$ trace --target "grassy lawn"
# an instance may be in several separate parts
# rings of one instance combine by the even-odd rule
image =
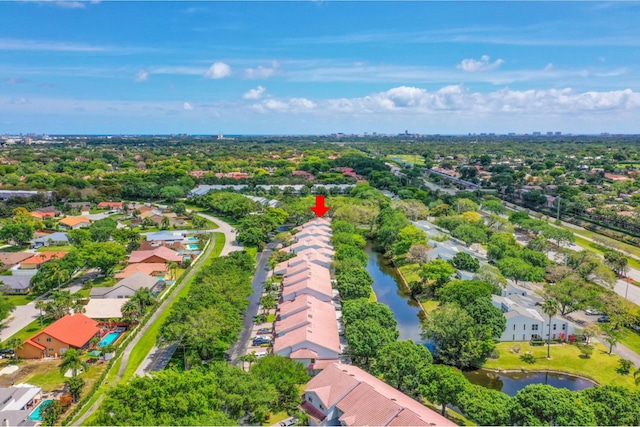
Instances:
[[[270,426],[291,417],[286,411],[281,411],[270,415],[269,419],[262,423],[262,426]]]
[[[215,243],[214,248],[212,253],[212,257],[218,257],[224,247],[226,240],[226,236],[224,233],[218,232],[214,232],[216,233],[213,233],[215,239]]]
[[[74,246],[69,245],[67,246],[55,246],[51,245],[53,246],[44,246],[40,248],[37,249],[36,252],[69,252],[74,249]]]
[[[399,269],[405,279],[407,283],[411,283],[413,281],[421,281],[419,274],[421,267],[416,263],[412,264],[408,264],[400,266]]]
[[[639,334],[628,328],[624,328],[620,333],[620,342],[624,345],[628,347],[636,353],[640,355],[640,334]]]
[[[640,248],[625,243],[594,232],[589,230],[584,229],[580,229],[580,230],[564,226],[562,227],[571,231],[575,234],[585,237],[593,239],[597,238],[602,240],[611,242],[614,247],[619,247],[623,250],[640,258]]]
[[[276,317],[275,314],[272,313],[267,315],[267,321],[266,323],[272,324],[275,320]]]
[[[96,279],[87,281],[87,284],[91,284],[92,287],[110,287],[114,285],[117,281],[118,280],[112,277],[102,277]]]
[[[584,248],[592,250],[595,252],[602,254],[608,249],[595,243],[589,241],[575,235],[575,243],[580,246],[584,247]],[[630,267],[640,270],[640,261],[633,258],[628,257],[628,262]]]
[[[421,155],[417,154],[413,155],[401,154],[392,154],[387,156],[388,159],[393,160],[396,158],[401,159],[412,164],[415,164],[421,166],[425,164],[424,159]]]
[[[369,302],[377,302],[377,297],[373,289],[371,289],[371,291],[370,295],[368,299]]]
[[[7,299],[11,302],[16,306],[21,306],[26,305],[38,297],[35,295],[7,295]]]
[[[24,341],[43,329],[47,326],[54,322],[50,320],[43,320],[41,328],[40,324],[40,320],[36,319],[12,336],[18,338],[22,341]]]
[[[2,249],[0,252],[5,252],[9,253],[22,252],[28,249],[28,246],[21,246],[23,247],[17,246],[10,246]]]
[[[427,313],[429,313],[436,309],[439,305],[439,301],[438,301],[428,298],[425,297],[420,300],[421,303]]]
[[[248,247],[244,247],[244,251],[248,253],[250,255],[255,259],[258,251],[258,248],[255,246],[246,246]]]
[[[88,288],[83,288],[77,291],[74,295],[83,298],[89,298],[91,289],[87,287]]]
[[[551,360],[546,360],[547,346],[531,346],[525,342],[504,342],[496,346],[501,356],[497,359],[489,359],[483,367],[490,369],[535,371],[536,370],[550,370],[569,373],[589,378],[601,385],[617,385],[634,389],[635,387],[632,374],[623,375],[617,372],[620,357],[614,354],[608,355],[608,348],[599,343],[595,343],[593,355],[588,359],[583,358],[577,346],[567,344],[551,346]],[[520,360],[520,356],[530,350],[536,360],[532,365]],[[509,350],[516,344],[521,345],[521,350],[518,355]]]

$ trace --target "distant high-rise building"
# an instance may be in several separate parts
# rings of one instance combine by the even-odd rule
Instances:
[[[558,131],[557,131],[553,134],[556,136],[561,136],[562,134],[562,132]]]
[[[541,136],[541,132],[533,132],[532,135],[535,136]]]

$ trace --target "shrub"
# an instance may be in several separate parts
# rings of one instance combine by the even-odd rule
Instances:
[[[511,347],[511,352],[516,353],[514,354],[519,354],[521,350],[521,346],[520,344],[516,344]]]
[[[500,357],[500,353],[498,349],[496,348],[494,348],[491,353],[490,352],[489,358],[494,359],[494,360],[499,358]]]
[[[542,340],[535,340],[530,342],[530,344],[533,346],[542,346],[546,343]]]
[[[620,373],[627,374],[629,373],[634,364],[631,360],[624,359],[620,359],[619,362],[620,367],[619,368]]]
[[[526,363],[530,364],[534,364],[536,361],[535,357],[530,353],[525,353],[527,354],[523,354],[520,356],[520,360]]]

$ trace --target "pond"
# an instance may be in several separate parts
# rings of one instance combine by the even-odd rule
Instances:
[[[400,333],[399,339],[402,340],[410,339],[417,343],[424,343],[420,336],[421,331],[420,323],[424,315],[416,302],[411,299],[396,269],[380,253],[376,252],[372,244],[368,243],[366,247],[366,252],[369,258],[367,270],[374,279],[373,288],[379,302],[385,304],[391,309],[398,324],[398,328]]]
[[[546,372],[497,372],[481,369],[479,370],[464,372],[465,377],[472,383],[478,385],[503,392],[510,396],[514,396],[519,390],[530,384],[547,384],[559,388],[566,388],[572,391],[578,391],[593,387],[595,383],[589,380],[571,375],[565,374]]]

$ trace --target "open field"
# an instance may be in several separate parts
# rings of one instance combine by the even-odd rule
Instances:
[[[568,373],[577,375],[591,379],[601,385],[616,385],[634,389],[635,387],[632,374],[623,375],[617,372],[620,357],[614,354],[608,356],[608,348],[599,343],[594,344],[594,351],[591,357],[587,359],[582,357],[581,353],[575,345],[561,344],[551,346],[551,359],[547,360],[547,346],[532,346],[526,342],[503,342],[496,346],[500,355],[498,359],[489,359],[483,367],[488,369],[509,370],[541,371],[548,370]],[[527,364],[519,357],[529,351],[532,353],[536,360],[534,364]],[[512,353],[511,348],[517,344],[521,346],[521,350],[519,354]]]
[[[413,155],[401,154],[392,154],[387,156],[388,159],[393,160],[395,158],[403,160],[409,163],[414,164],[419,166],[423,166],[425,164],[424,159],[421,155],[417,154]]]
[[[8,300],[14,304],[15,306],[19,306],[26,305],[35,299],[38,296],[29,294],[27,295],[8,295],[6,296]]]
[[[628,328],[623,328],[620,333],[620,342],[629,348],[636,353],[640,355],[640,334],[639,334]]]
[[[37,249],[36,252],[69,252],[74,249],[74,246],[68,245],[66,246],[44,246],[40,248]]]

